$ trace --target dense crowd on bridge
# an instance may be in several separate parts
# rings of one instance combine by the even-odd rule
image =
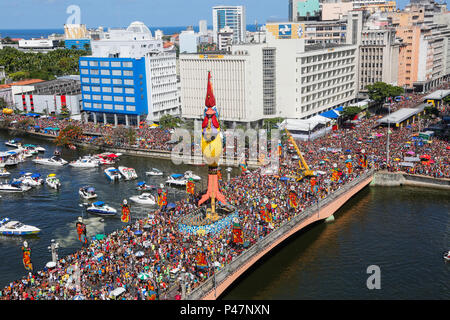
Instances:
[[[118,298],[127,300],[140,299],[180,299],[183,291],[188,294],[213,274],[215,261],[222,268],[282,224],[296,216],[304,213],[306,209],[358,177],[369,169],[386,169],[392,171],[406,171],[442,178],[450,178],[449,142],[433,138],[431,143],[416,144],[419,122],[400,128],[390,129],[390,156],[387,162],[387,128],[377,126],[377,115],[359,122],[353,129],[340,129],[316,140],[297,143],[310,167],[316,172],[315,179],[304,179],[297,181],[299,167],[295,151],[289,141],[283,142],[278,173],[274,175],[266,174],[266,168],[262,167],[221,182],[222,191],[229,202],[237,209],[242,230],[243,244],[234,245],[231,227],[216,234],[204,236],[183,234],[178,231],[176,220],[195,210],[200,196],[199,189],[195,195],[179,201],[172,210],[157,209],[149,214],[148,218],[136,220],[102,240],[93,240],[79,251],[60,260],[56,268],[37,271],[13,282],[0,292],[0,299],[34,299],[38,300],[71,299],[80,295],[87,299],[108,299],[111,291],[119,287],[125,287],[125,292]],[[143,127],[137,131],[137,139],[158,150],[171,150],[167,143],[171,136],[162,129]],[[392,104],[392,110],[417,104],[423,96],[417,95],[406,101]],[[414,169],[401,167],[400,163],[408,156],[416,156],[427,161],[416,162]],[[88,132],[111,133],[112,128],[78,123]],[[48,119],[36,119],[38,125],[44,127],[57,125],[62,128],[64,122],[55,123]],[[197,258],[200,251],[206,253],[207,265],[199,266]],[[293,207],[288,196],[293,191],[297,196],[297,206]],[[272,219],[265,220],[261,212],[267,209]],[[138,279],[141,272],[150,275],[149,279]],[[422,120],[421,127],[427,126],[431,120]],[[79,274],[78,286],[69,279],[75,279]],[[127,143],[116,139],[114,143]]]

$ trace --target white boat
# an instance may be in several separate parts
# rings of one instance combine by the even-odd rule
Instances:
[[[141,204],[151,205],[155,205],[156,203],[155,197],[151,194],[147,193],[143,193],[140,195],[138,195],[130,197],[130,200],[136,203]]]
[[[27,152],[28,153],[32,155],[38,154],[39,151],[37,149],[35,145],[27,144],[22,147],[22,148],[26,150]]]
[[[2,235],[13,236],[23,236],[27,235],[36,234],[40,232],[41,231],[40,229],[33,226],[27,225],[25,225],[17,221],[12,221],[8,218],[5,218],[0,221],[0,234]]]
[[[6,152],[1,152],[0,155],[0,167],[11,166],[13,166],[19,164],[21,160],[21,156],[18,152],[14,151],[8,151]]]
[[[0,192],[5,192],[14,193],[25,192],[31,189],[31,187],[23,184],[19,181],[11,181],[11,183],[4,184],[0,184]]]
[[[91,203],[93,204],[86,209],[88,213],[100,215],[107,216],[115,215],[117,212],[117,210],[107,205],[102,201],[98,201],[93,203]]]
[[[146,172],[146,175],[153,176],[162,176],[163,174],[163,172],[156,168],[152,168],[151,170]]]
[[[446,252],[448,253],[444,253],[444,258],[446,261],[450,261],[450,251]]]
[[[68,162],[65,160],[56,156],[54,156],[50,158],[39,158],[33,159],[33,163],[34,162],[38,164],[54,166],[63,166],[67,164]]]
[[[101,153],[103,154],[99,154],[92,156],[97,160],[98,160],[100,164],[105,165],[111,165],[115,163],[119,156],[118,154],[110,153]]]
[[[46,179],[46,184],[50,187],[57,190],[61,187],[60,179],[56,178],[55,174],[50,174]]]
[[[36,174],[30,173],[23,173],[23,174],[20,178],[12,180],[15,181],[19,181],[24,185],[32,187],[36,187],[42,185],[44,182],[39,173],[34,173]]]
[[[120,173],[124,176],[125,180],[128,180],[137,179],[138,177],[136,173],[135,169],[131,168],[128,168],[123,166],[119,166],[118,169]]]
[[[201,177],[197,175],[196,175],[191,171],[186,171],[184,175],[185,178],[189,180],[190,179],[196,180],[197,181],[201,180]]]
[[[10,175],[10,171],[9,173],[6,169],[2,169],[1,171],[0,169],[0,177],[6,177]]]
[[[79,195],[84,199],[88,200],[92,199],[97,198],[97,194],[95,193],[95,189],[92,187],[86,186],[79,188]]]
[[[20,144],[21,139],[19,138],[15,138],[17,139],[12,139],[8,141],[5,142],[5,145],[9,147],[18,148],[21,146],[21,142]]]
[[[169,176],[166,182],[166,184],[177,186],[185,186],[187,183],[187,179],[181,174],[173,174]]]
[[[77,160],[70,162],[69,165],[73,167],[80,168],[94,168],[99,166],[98,162],[88,158],[81,158]]]
[[[122,177],[118,169],[117,169],[113,167],[110,167],[104,170],[106,176],[107,176],[109,180],[114,181],[119,181]]]

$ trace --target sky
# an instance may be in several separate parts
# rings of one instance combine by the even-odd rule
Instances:
[[[216,5],[244,5],[246,9],[246,16],[247,24],[254,24],[256,20],[260,25],[269,20],[287,20],[288,10],[288,0],[149,0],[0,0],[0,29],[61,29],[71,14],[67,13],[67,8],[72,5],[77,5],[80,9],[81,24],[86,24],[89,29],[100,26],[107,27],[125,27],[134,21],[143,21],[148,27],[161,26],[177,26],[198,25],[198,20],[208,20],[208,25],[212,25],[212,7]],[[397,0],[398,7],[403,8],[410,0]]]

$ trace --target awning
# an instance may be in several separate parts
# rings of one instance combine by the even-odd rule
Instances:
[[[331,110],[327,111],[323,113],[319,114],[319,115],[327,118],[336,119],[340,116],[339,115],[335,110]]]

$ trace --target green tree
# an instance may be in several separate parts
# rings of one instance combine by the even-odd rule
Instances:
[[[378,104],[383,104],[387,98],[391,97],[392,98],[396,96],[402,95],[404,93],[404,89],[400,87],[387,84],[383,82],[377,82],[372,85],[369,85],[365,88],[368,90],[368,94],[370,99],[375,101],[377,105]]]
[[[159,124],[162,129],[172,129],[178,127],[182,124],[183,121],[179,117],[175,117],[169,114],[162,115],[159,121]]]
[[[345,118],[352,118],[356,115],[360,113],[362,110],[363,109],[357,106],[347,106],[346,108],[345,106],[341,115]]]
[[[9,74],[9,76],[13,81],[17,81],[26,79],[30,77],[30,73],[25,71],[20,71],[16,72]]]

